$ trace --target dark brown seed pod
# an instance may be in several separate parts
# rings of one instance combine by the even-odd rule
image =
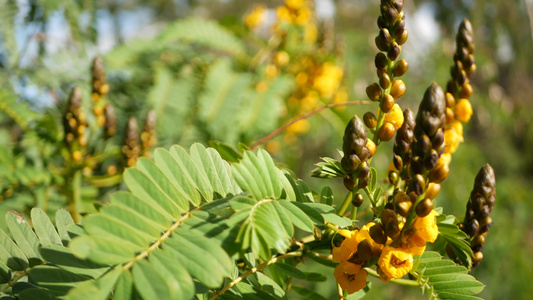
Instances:
[[[398,77],[402,76],[407,72],[408,68],[408,64],[406,60],[404,59],[400,59],[402,60],[397,61],[394,66],[393,71],[394,76]]]
[[[363,118],[365,125],[369,128],[375,128],[377,124],[377,119],[375,115],[371,112],[366,112],[363,117]]]
[[[427,198],[425,198],[425,199],[419,202],[416,207],[415,210],[418,217],[424,217],[428,215],[433,209],[433,203],[431,199]]]
[[[367,95],[371,101],[378,101],[381,99],[382,95],[382,91],[378,83],[373,83],[367,87],[366,90]]]

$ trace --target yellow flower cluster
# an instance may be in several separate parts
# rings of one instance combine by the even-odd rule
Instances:
[[[284,5],[280,6],[276,9],[276,13],[279,20],[291,24],[295,24],[303,26],[307,23],[312,16],[311,10],[308,4],[305,0],[285,0]]]
[[[433,211],[425,217],[416,217],[411,228],[408,232],[406,241],[395,245],[393,240],[387,236],[387,241],[383,244],[378,243],[370,236],[370,229],[377,224],[371,222],[366,225],[360,230],[340,230],[339,234],[345,238],[339,247],[332,248],[332,260],[340,262],[335,269],[334,275],[341,288],[351,294],[365,287],[367,274],[364,268],[369,267],[377,260],[377,271],[383,281],[387,282],[391,279],[397,279],[402,277],[411,271],[413,264],[413,255],[421,255],[425,250],[427,242],[434,242],[438,235],[438,230],[436,222],[437,212]],[[399,227],[402,228],[404,224],[400,222]]]
[[[348,98],[347,90],[341,86],[344,73],[343,69],[334,63],[334,58],[327,55],[332,51],[320,51],[323,46],[316,43],[318,34],[317,23],[313,10],[312,1],[304,0],[285,0],[283,4],[275,9],[277,18],[272,27],[272,33],[279,37],[279,47],[270,53],[269,62],[264,68],[264,79],[256,85],[256,91],[261,92],[266,92],[270,83],[283,73],[294,76],[295,84],[295,89],[289,97],[285,114],[289,118],[306,113],[315,109],[323,102],[346,102]],[[284,143],[291,145],[297,141],[296,137],[308,131],[310,126],[306,120],[302,120],[288,127],[285,132]],[[251,12],[244,16],[243,21],[245,25],[252,29],[263,24],[267,8],[262,5],[255,7]]]
[[[265,22],[267,18],[267,12],[266,14],[267,9],[265,5],[256,5],[252,10],[252,11],[247,14],[243,17],[243,22],[248,28],[253,29],[258,27],[265,23]]]

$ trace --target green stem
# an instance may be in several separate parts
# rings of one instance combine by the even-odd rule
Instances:
[[[352,220],[356,220],[357,218],[357,208],[356,206],[352,206],[352,207],[350,215],[350,219]]]
[[[303,250],[295,250],[297,251],[287,253],[283,255],[275,257],[251,269],[247,272],[240,276],[235,279],[223,288],[220,291],[210,298],[210,300],[213,300],[217,298],[229,289],[247,277],[257,272],[262,270],[269,265],[288,258],[294,257],[298,257],[303,255]]]
[[[338,212],[338,215],[341,216],[345,213],[352,200],[353,194],[352,192],[348,192],[348,193],[343,203]]]
[[[418,282],[412,280],[402,279],[391,279],[390,282],[393,283],[400,285],[407,286],[419,286]],[[374,276],[372,277],[380,278],[379,274],[374,270],[370,268],[365,268],[365,269],[369,275]]]

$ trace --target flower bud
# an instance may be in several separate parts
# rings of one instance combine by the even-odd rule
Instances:
[[[424,217],[428,215],[433,209],[433,203],[431,199],[427,198],[423,199],[425,200],[420,201],[417,205],[415,210],[418,217]]]
[[[436,197],[440,192],[440,188],[441,188],[440,184],[431,182],[429,184],[425,194],[426,197],[433,200],[433,199],[437,198]]]
[[[399,80],[395,80],[392,82],[392,86],[390,92],[391,96],[395,99],[398,99],[404,95],[406,90],[406,87],[403,81],[398,79]]]
[[[380,100],[382,96],[382,92],[380,87],[378,83],[374,83],[370,85],[366,88],[367,97],[368,96],[370,100],[374,101],[378,101]]]
[[[382,41],[382,42],[387,48],[391,45],[392,41],[392,38],[387,28],[381,28],[378,36]],[[386,50],[381,50],[384,51]]]
[[[393,125],[394,124],[388,123],[384,123],[379,130],[378,135],[379,138],[384,141],[389,141],[394,135],[396,131],[396,130]]]
[[[363,118],[365,125],[369,128],[375,128],[377,124],[377,119],[375,115],[371,112],[366,112],[363,117]]]
[[[468,122],[470,119],[473,113],[472,107],[470,103],[467,99],[460,99],[458,103],[456,104],[455,109],[455,117],[460,121],[464,123]]]
[[[436,165],[434,169],[431,170],[428,177],[429,177],[430,182],[440,183],[445,180],[448,176],[449,172],[449,166],[445,163],[440,160],[439,160]]]
[[[408,33],[407,29],[404,29],[401,34],[397,37],[396,37],[395,41],[399,44],[397,45],[403,45],[406,41],[408,37]]]
[[[400,59],[402,60],[397,61],[394,66],[393,73],[395,77],[399,77],[404,75],[408,69],[408,64],[406,60],[404,59]]]
[[[380,79],[379,83],[382,89],[387,89],[391,83],[389,75],[386,73],[384,73],[380,78]]]
[[[376,56],[374,61],[377,69],[384,69],[386,68],[388,64],[388,60],[385,54],[381,52],[379,52]]]
[[[384,245],[387,241],[387,237],[381,225],[382,224],[376,224],[371,227],[370,226],[369,232],[370,236],[376,243]]]
[[[385,94],[380,103],[380,107],[383,112],[385,113],[389,113],[395,104],[394,99],[391,95],[387,94]]]
[[[401,47],[397,42],[393,42],[387,52],[387,57],[392,61],[396,60],[399,56],[401,53]],[[386,51],[384,50],[383,50],[381,51]]]
[[[355,182],[352,176],[350,175],[345,175],[343,179],[344,186],[350,191],[352,191],[354,186],[355,186]]]

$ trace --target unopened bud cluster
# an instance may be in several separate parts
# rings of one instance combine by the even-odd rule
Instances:
[[[489,164],[485,164],[480,170],[477,175],[474,182],[474,186],[470,195],[470,198],[467,204],[465,217],[463,223],[459,224],[460,228],[471,237],[470,245],[474,253],[473,262],[473,266],[477,265],[482,261],[483,257],[481,250],[484,246],[488,231],[492,224],[492,220],[489,215],[494,207],[496,193],[495,176],[494,171]]]
[[[116,119],[114,109],[109,102],[105,101],[105,97],[109,92],[109,86],[107,82],[103,60],[101,57],[97,56],[93,61],[91,72],[92,74],[92,92],[91,96],[93,103],[93,112],[96,118],[97,123],[100,127],[104,127],[104,134],[106,138],[112,137],[116,132]]]
[[[379,101],[380,104],[377,119],[374,115],[375,122],[365,122],[368,128],[378,136],[380,140],[386,141],[390,140],[401,126],[403,121],[403,117],[401,110],[395,102],[405,94],[406,87],[403,81],[396,78],[405,74],[408,68],[408,63],[403,59],[396,61],[401,53],[401,46],[407,39],[407,31],[405,28],[405,16],[403,12],[403,0],[396,0],[392,1],[382,0],[380,5],[381,13],[378,19],[379,34],[375,39],[376,46],[381,51],[376,56],[374,61],[377,71],[378,81],[369,85],[366,89],[367,96],[373,101]],[[383,114],[388,114],[395,109],[399,110],[399,114],[382,115]],[[373,114],[369,112],[367,114]]]
[[[155,129],[156,129],[156,114],[155,110],[150,110],[147,115],[146,121],[145,122],[144,129],[141,135],[142,148],[143,156],[148,157],[150,156],[150,150],[156,145],[157,141]]]
[[[124,165],[130,167],[134,165],[140,156],[150,157],[150,151],[156,144],[157,140],[155,131],[156,125],[156,114],[154,110],[150,110],[147,115],[143,131],[139,136],[139,126],[136,117],[130,117],[127,124],[124,142],[122,149]]]
[[[465,18],[459,26],[456,38],[456,49],[454,57],[454,64],[451,69],[451,80],[447,83],[446,104],[446,119],[447,123],[445,131],[445,137],[446,143],[445,156],[448,156],[447,160],[451,161],[451,156],[457,149],[459,145],[463,140],[463,123],[467,123],[473,114],[473,110],[469,99],[472,95],[473,89],[470,83],[470,76],[476,69],[474,54],[475,47],[473,37],[473,31],[471,23]]]
[[[355,188],[356,190],[367,186],[370,179],[370,174],[367,160],[375,154],[375,146],[371,139],[367,138],[366,130],[364,125],[357,115],[355,115],[349,122],[345,130],[343,140],[343,148],[344,156],[341,161],[341,164],[344,170],[347,174],[344,178],[344,183],[347,189],[351,191]]]
[[[69,98],[66,111],[63,118],[63,122],[65,138],[64,139],[72,157],[71,158],[76,162],[80,162],[85,154],[88,141],[86,132],[88,124],[82,106],[82,95],[79,87],[74,87]]]

